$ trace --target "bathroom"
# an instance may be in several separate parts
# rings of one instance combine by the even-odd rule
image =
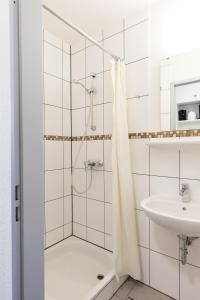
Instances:
[[[0,224],[0,245],[6,245],[0,252],[0,300],[141,300],[200,300],[200,162],[199,158],[200,144],[200,42],[198,36],[200,25],[199,13],[200,3],[196,0],[127,0],[115,2],[98,1],[44,0],[21,0],[10,3],[9,7],[0,9],[7,12],[2,19],[2,35],[6,39],[3,44],[1,61],[2,69],[2,108],[0,114],[2,133],[0,163],[0,174],[2,189],[0,204],[3,214]]]

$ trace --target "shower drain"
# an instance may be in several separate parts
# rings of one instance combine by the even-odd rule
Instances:
[[[98,280],[103,280],[104,279],[104,275],[102,274],[98,274],[97,277]]]

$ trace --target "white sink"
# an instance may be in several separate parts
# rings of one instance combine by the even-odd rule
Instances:
[[[146,199],[141,202],[141,206],[145,212],[148,217],[153,221],[158,224],[169,229],[170,229],[179,234],[183,234],[191,237],[195,236],[196,237],[200,237],[200,205],[192,203],[184,203],[179,199],[174,199],[163,196],[153,196]]]

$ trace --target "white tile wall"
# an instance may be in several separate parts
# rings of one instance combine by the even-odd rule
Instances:
[[[181,267],[179,261],[179,244],[176,236],[164,229],[150,222],[141,209],[140,202],[150,195],[163,194],[179,198],[180,183],[188,182],[191,188],[192,201],[199,201],[200,164],[198,154],[200,149],[188,147],[183,147],[180,151],[175,148],[157,149],[148,147],[144,139],[130,140],[131,158],[136,204],[142,272],[142,282],[149,284],[154,288],[178,300],[199,299],[199,287],[198,283],[200,261],[198,256],[200,243],[196,240],[190,249],[187,266]],[[126,23],[126,30],[121,29],[119,33],[105,40],[104,44],[112,50],[116,50],[120,55],[125,55],[126,68],[129,127],[129,132],[140,131],[148,131],[149,73],[148,32],[148,20],[134,24]],[[95,142],[87,141],[77,166],[82,168],[84,157],[104,159],[104,167],[103,171],[94,172],[94,181],[92,187],[83,197],[86,205],[80,212],[85,214],[84,220],[74,222],[74,234],[80,237],[112,251],[112,237],[111,220],[112,216],[111,203],[112,196],[111,185],[112,170],[111,163],[111,141]],[[97,72],[99,76],[97,80],[98,95],[96,101],[94,119],[98,128],[95,133],[88,129],[88,134],[102,134],[112,133],[112,82],[109,70],[111,66],[107,55],[102,56],[102,51],[93,46],[86,49],[82,47],[81,51],[72,55],[73,78],[82,79],[90,87],[88,76],[92,72]],[[85,94],[81,89],[74,92],[72,98],[72,117],[73,135],[83,135],[85,124],[85,114],[89,113],[85,106],[89,104]],[[75,180],[77,187],[81,189],[85,188],[89,178],[87,173],[87,180],[84,169],[76,170]],[[164,102],[161,109],[166,116],[166,122],[168,122],[168,108]],[[77,142],[73,142],[75,150]],[[78,194],[74,190],[74,195]],[[105,300],[107,296],[103,296]]]
[[[112,248],[112,227],[111,229],[112,211],[111,207],[112,199],[112,184],[111,141],[89,141],[84,143],[76,167],[80,169],[74,170],[74,183],[79,190],[84,191],[90,180],[90,171],[87,172],[87,177],[83,165],[85,159],[97,159],[105,161],[103,170],[93,171],[93,182],[91,188],[84,194],[77,193],[74,189],[73,194],[77,196],[82,196],[86,201],[86,215],[84,220],[74,220],[76,235],[98,244],[111,250]],[[147,129],[147,123],[144,124],[144,119],[147,120],[148,92],[148,49],[146,41],[147,35],[147,20],[135,26],[131,26],[124,31],[121,23],[120,30],[109,36],[105,34],[106,38],[103,42],[106,47],[121,56],[125,58],[127,64],[127,98],[133,98],[139,95],[143,97],[128,100],[127,104],[129,113],[129,127],[130,131],[138,131],[142,123],[144,131]],[[113,93],[111,73],[111,59],[95,46],[92,46],[85,42],[86,47],[80,47],[78,52],[72,54],[72,78],[79,80],[89,88],[91,87],[91,78],[88,76],[93,72],[98,73],[94,82],[94,87],[96,91],[94,99],[94,121],[97,128],[95,132],[88,128],[87,135],[112,134],[112,103]],[[73,84],[72,91],[72,136],[79,136],[84,135],[85,125],[89,111],[89,97],[80,86]],[[137,150],[131,146],[131,150],[138,155],[136,162],[133,162],[133,173],[142,174],[149,174],[149,157],[145,154],[150,152],[147,146],[145,150],[138,144]],[[148,195],[149,191],[149,176],[144,177],[140,182],[141,189],[136,192],[137,206],[139,209],[139,203],[144,195]],[[136,49],[130,41],[130,36],[135,41],[140,35],[140,50]],[[74,161],[80,142],[73,142],[72,159]],[[141,187],[145,183],[145,189]],[[74,216],[77,213],[74,209]],[[149,248],[149,241],[146,242]],[[137,214],[144,215],[143,212]],[[141,113],[138,115],[139,109]]]
[[[72,208],[71,185],[71,142],[55,141],[46,140],[44,149],[45,163],[44,168],[45,172],[44,176],[45,182],[45,247],[49,247],[58,242],[66,238],[72,234]],[[44,133],[48,135],[67,136],[71,136],[71,130],[70,111],[71,107],[70,100],[70,48],[68,44],[51,34],[50,32],[44,31]]]
[[[193,169],[183,169],[191,178],[181,178],[181,174],[180,170],[185,166],[186,162],[180,159],[181,155],[187,153],[187,161],[198,161],[198,149],[190,145],[190,151],[188,146],[183,146],[180,151],[175,147],[168,148],[150,147],[146,145],[144,140],[139,139],[130,141],[131,149],[132,163],[136,163],[137,171],[133,175],[138,221],[139,243],[142,247],[143,256],[141,253],[142,269],[144,273],[142,281],[150,285],[154,288],[178,300],[189,299],[189,292],[186,292],[187,289],[191,289],[194,295],[192,299],[198,299],[198,287],[195,282],[198,278],[200,262],[199,257],[200,243],[197,239],[189,249],[188,264],[184,267],[179,268],[180,264],[179,259],[179,241],[176,235],[172,232],[155,224],[154,222],[148,222],[143,216],[140,205],[141,200],[151,195],[161,194],[170,196],[179,201],[179,189],[181,183],[188,183],[190,187],[192,201],[199,202],[199,196],[200,180],[193,174],[197,174],[198,164],[193,164]],[[194,281],[189,281],[192,276]],[[150,275],[148,278],[148,270]]]

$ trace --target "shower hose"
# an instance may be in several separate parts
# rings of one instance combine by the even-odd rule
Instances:
[[[72,187],[76,193],[81,194],[83,194],[87,192],[90,188],[92,184],[93,175],[92,172],[92,167],[90,167],[90,178],[89,183],[86,187],[86,189],[82,191],[78,190],[74,183],[74,171],[76,167],[79,157],[84,141],[84,137],[80,143],[77,153],[75,157],[74,163],[72,169],[72,173],[71,177],[72,183]],[[87,135],[87,131],[90,123],[91,118],[93,111],[92,113],[93,101],[93,93],[90,93],[90,108],[89,113],[87,118],[86,123],[85,129],[83,135],[85,137]],[[86,167],[85,170],[86,172]],[[92,125],[93,127],[93,124]]]

